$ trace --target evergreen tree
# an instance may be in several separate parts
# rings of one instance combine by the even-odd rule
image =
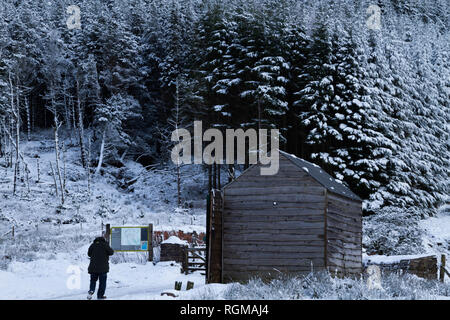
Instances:
[[[294,93],[297,98],[293,105],[299,107],[299,114],[301,130],[305,132],[305,141],[302,141],[305,155],[310,159],[314,159],[318,156],[320,152],[325,153],[328,151],[331,137],[336,134],[335,128],[328,126],[328,115],[333,112],[331,104],[333,98],[334,90],[332,83],[333,66],[332,65],[332,48],[330,34],[325,18],[323,17],[316,22],[312,31],[311,40],[307,49],[307,61],[304,67],[304,76],[300,79],[304,84],[300,91]],[[329,170],[329,163],[320,163],[325,167],[324,169]]]

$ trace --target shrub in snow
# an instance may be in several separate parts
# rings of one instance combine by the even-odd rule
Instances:
[[[83,181],[87,179],[87,175],[85,171],[75,167],[67,166],[66,169],[66,179],[69,181],[75,182],[79,181]]]
[[[115,252],[113,256],[110,257],[110,262],[114,264],[125,263],[134,263],[144,265],[147,263],[148,259],[147,253],[139,252]]]
[[[0,270],[7,270],[7,268],[10,262],[11,262],[11,258],[9,256],[5,255],[3,255],[0,259]]]
[[[0,246],[0,269],[6,270],[9,264],[14,261],[23,262],[28,262],[40,259],[50,260],[55,259],[57,253],[62,253],[75,252],[82,246],[92,242],[92,236],[86,233],[68,233],[58,227],[47,225],[46,231],[18,229],[14,238],[9,238],[1,239]],[[44,225],[38,227],[44,229]],[[87,252],[82,255],[85,256]]]
[[[363,225],[363,245],[366,249],[367,254],[396,255],[414,254],[423,253],[424,249],[422,245],[422,240],[423,230],[418,226],[419,216],[413,209],[406,209],[394,207],[385,207],[378,210],[375,215],[364,218]]]
[[[229,286],[223,294],[223,298],[229,300],[240,300],[244,299],[257,300],[267,299],[276,300],[310,299],[347,300],[400,299],[410,300],[423,299],[437,299],[450,295],[450,285],[433,280],[425,280],[409,274],[400,275],[396,274],[382,274],[380,281],[381,288],[374,288],[368,285],[367,276],[366,274],[359,278],[339,278],[328,272],[323,271],[300,276],[290,276],[282,275],[268,283],[259,279],[254,279],[245,284],[234,283]],[[211,298],[209,293],[207,296]]]
[[[95,213],[99,216],[103,218],[105,218],[113,214],[117,213],[117,211],[119,207],[114,208],[112,202],[116,202],[115,201],[104,197],[100,197],[99,205],[98,203],[98,208]]]

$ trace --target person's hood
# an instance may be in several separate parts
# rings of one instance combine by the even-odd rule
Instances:
[[[97,237],[93,242],[95,243],[106,242],[105,238],[103,237]]]

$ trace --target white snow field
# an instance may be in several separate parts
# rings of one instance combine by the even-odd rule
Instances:
[[[20,299],[45,300],[49,299],[66,300],[81,300],[86,299],[89,283],[89,275],[87,271],[89,263],[87,251],[92,239],[98,235],[98,231],[93,229],[81,231],[69,225],[40,227],[42,230],[29,232],[28,240],[20,239],[16,245],[19,250],[19,254],[9,262],[5,270],[0,270],[0,300]],[[106,296],[110,299],[116,300],[127,299],[174,299],[174,297],[161,293],[172,293],[180,299],[187,299],[191,294],[202,296],[202,291],[205,286],[205,276],[198,272],[187,275],[181,273],[181,265],[174,262],[147,262],[147,253],[128,253],[116,252],[110,259]],[[175,280],[183,282],[182,291],[174,291]],[[186,291],[186,285],[188,281],[194,282],[194,288],[191,293]],[[28,244],[29,248],[19,247]],[[64,235],[72,234],[69,239]]]
[[[430,217],[422,221],[421,222],[421,226],[426,232],[424,239],[424,244],[428,252],[435,254],[445,254],[449,255],[450,251],[450,213],[445,211],[441,211],[438,215],[434,217]]]
[[[142,165],[129,160],[123,168],[106,167],[102,175],[92,176],[89,190],[85,171],[80,165],[78,148],[67,139],[66,167],[67,187],[65,203],[61,206],[55,191],[49,163],[55,161],[51,132],[47,132],[47,140],[43,140],[44,133],[38,134],[39,141],[22,142],[22,151],[30,169],[30,191],[24,180],[19,180],[16,196],[12,191],[13,170],[0,165],[0,299],[31,299],[86,300],[89,283],[87,250],[94,238],[101,235],[102,225],[109,223],[113,226],[140,226],[153,223],[155,231],[205,232],[204,188],[206,177],[200,168],[194,166],[183,168],[182,196],[194,204],[181,209],[176,208],[176,178],[174,169],[146,171]],[[106,293],[109,300],[136,299],[392,299],[445,299],[450,293],[445,284],[441,285],[425,282],[417,278],[385,278],[382,291],[376,292],[367,289],[364,281],[348,279],[340,280],[331,278],[327,275],[309,276],[305,279],[287,279],[268,284],[254,280],[247,285],[233,284],[205,284],[205,277],[199,272],[187,275],[180,273],[181,266],[173,262],[158,262],[158,251],[155,249],[155,264],[146,261],[146,254],[128,253],[117,253],[111,257]],[[439,216],[421,221],[421,226],[425,230],[424,245],[427,253],[448,253],[450,234],[450,214],[443,212]],[[136,182],[127,191],[121,188],[120,183],[136,178]],[[398,260],[399,257],[369,256],[373,260]],[[175,281],[182,281],[182,291],[174,291]],[[186,291],[187,280],[194,282],[194,289]],[[37,155],[39,155],[39,182],[37,178]],[[170,238],[167,242],[180,243],[180,239]]]
[[[89,262],[87,258],[76,260],[66,254],[58,254],[54,260],[39,259],[31,262],[12,262],[7,271],[0,271],[0,299],[36,299],[81,300],[86,299],[89,283],[89,276],[87,272],[87,267]],[[170,292],[182,297],[186,292],[186,284],[188,280],[194,282],[194,291],[205,285],[204,276],[199,273],[185,275],[180,272],[180,265],[169,262],[161,262],[154,265],[150,262],[144,265],[133,263],[127,263],[111,264],[107,282],[106,296],[110,299],[118,300],[125,299],[174,299],[169,295],[160,296],[164,292]],[[174,291],[174,281],[183,281],[182,291]],[[78,277],[74,268],[79,268],[80,272],[79,280],[71,280]]]
[[[52,132],[39,132],[38,141],[22,142],[22,151],[29,167],[29,190],[25,180],[19,180],[15,196],[12,189],[13,169],[0,166],[0,299],[86,299],[89,283],[87,250],[92,241],[100,235],[106,223],[116,226],[140,226],[152,223],[155,231],[205,232],[205,200],[202,193],[204,174],[200,168],[193,166],[184,170],[182,199],[197,200],[197,205],[180,210],[176,206],[176,177],[170,169],[146,171],[139,163],[128,161],[123,168],[106,167],[102,175],[92,176],[89,187],[86,172],[80,165],[78,148],[70,144],[70,139],[66,138],[66,192],[64,205],[60,205],[60,198],[56,195],[49,162],[55,163]],[[174,291],[175,280],[184,282],[181,290],[185,291],[187,281],[194,281],[194,293],[205,284],[205,277],[198,272],[186,276],[180,272],[181,265],[169,262],[147,263],[145,254],[129,253],[117,253],[111,257],[106,294],[111,299],[174,299],[161,293]],[[123,190],[118,183],[135,179],[132,190]],[[181,298],[185,292],[176,292]],[[39,182],[38,177],[38,161],[39,165]]]

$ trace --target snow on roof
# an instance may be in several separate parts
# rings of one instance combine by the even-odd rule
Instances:
[[[295,165],[303,170],[309,174],[313,178],[331,192],[344,196],[344,197],[359,201],[363,201],[347,187],[333,178],[327,173],[323,170],[317,165],[309,162],[303,159],[299,158],[293,155],[280,150],[278,151]]]
[[[187,247],[188,243],[188,242],[179,238],[175,236],[172,236],[162,242],[162,244],[171,244],[186,245]]]

